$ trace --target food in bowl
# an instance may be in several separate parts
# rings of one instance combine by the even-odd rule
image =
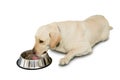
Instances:
[[[26,59],[31,60],[35,60],[41,58],[39,57],[32,53],[34,52],[31,50],[30,51],[24,52],[21,56]]]

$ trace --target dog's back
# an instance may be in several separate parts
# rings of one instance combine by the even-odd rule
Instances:
[[[89,42],[91,46],[95,46],[93,45],[100,41],[102,41],[108,39],[110,27],[108,21],[103,17],[105,16],[98,15],[94,15],[96,16],[92,16],[83,21],[70,21],[58,22],[56,23],[59,27],[61,31],[62,39],[62,40],[66,46],[67,45],[70,49],[70,45],[72,49],[73,48],[75,44],[75,48],[77,43],[78,46],[79,43],[87,41]]]

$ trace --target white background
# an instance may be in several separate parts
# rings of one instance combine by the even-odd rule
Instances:
[[[120,80],[120,28],[120,4],[119,0],[0,0],[0,80]],[[83,20],[88,17],[96,14],[100,14],[105,16],[108,20],[110,24],[114,28],[111,32],[109,40],[98,45],[93,49],[93,53],[91,55],[84,57],[78,58],[73,60],[69,65],[62,67],[58,65],[59,63],[60,58],[64,57],[64,54],[57,53],[49,51],[49,55],[51,56],[53,60],[51,65],[43,69],[37,70],[25,70],[20,68],[16,65],[16,61],[19,57],[21,53],[22,52],[29,49],[32,49],[34,44],[34,36],[38,28],[43,25],[56,21],[73,20]]]

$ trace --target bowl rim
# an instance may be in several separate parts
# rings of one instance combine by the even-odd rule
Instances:
[[[29,51],[33,51],[31,50],[27,50],[23,52],[20,54],[20,57],[25,60],[31,60],[33,59],[27,59],[22,56],[24,54]],[[49,56],[47,52],[43,54],[38,58],[40,59],[35,59],[36,61],[42,59],[40,58],[44,58],[46,56],[50,57]],[[33,60],[33,61],[34,61],[35,60]]]

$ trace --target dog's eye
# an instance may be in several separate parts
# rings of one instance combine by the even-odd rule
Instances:
[[[39,40],[39,43],[43,43],[44,41],[43,40]]]

